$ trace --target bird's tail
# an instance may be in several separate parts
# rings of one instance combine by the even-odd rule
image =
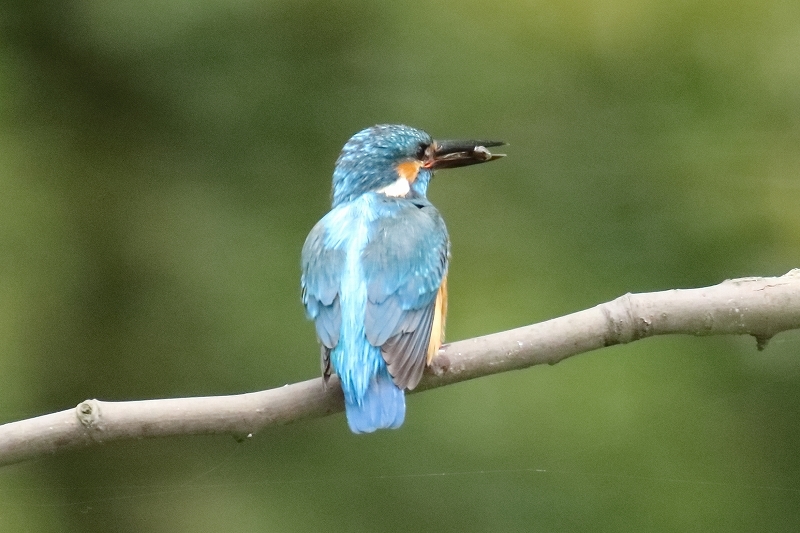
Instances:
[[[387,372],[384,368],[371,379],[369,387],[360,403],[345,401],[346,416],[350,429],[355,433],[370,433],[377,429],[390,428],[394,429],[400,427],[404,421],[405,411],[405,405],[404,392],[395,385]]]

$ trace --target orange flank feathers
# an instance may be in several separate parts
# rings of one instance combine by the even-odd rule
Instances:
[[[420,167],[422,166],[422,162],[414,160],[403,162],[397,165],[397,171],[399,176],[407,180],[409,184],[413,183],[416,179],[419,172]]]
[[[447,277],[445,274],[436,299],[431,334],[427,352],[427,363],[429,366],[444,341],[445,328],[447,309]]]

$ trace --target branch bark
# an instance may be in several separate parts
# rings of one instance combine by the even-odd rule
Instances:
[[[763,349],[771,337],[782,331],[800,328],[800,268],[779,277],[733,279],[710,287],[625,295],[589,309],[521,328],[444,345],[415,392],[447,385],[479,377],[546,363],[552,365],[568,357],[607,346],[627,343],[654,335],[677,334],[704,335],[747,334],[755,337],[758,349]],[[320,417],[344,410],[339,381],[333,376],[326,390],[320,378],[263,391],[236,395],[118,402],[86,400],[73,409],[0,425],[0,466],[65,450],[118,440],[168,436],[223,433],[245,438],[266,427],[285,424],[302,419]]]

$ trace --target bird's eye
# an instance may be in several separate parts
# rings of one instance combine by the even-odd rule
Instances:
[[[428,145],[422,143],[418,146],[416,154],[416,159],[420,161],[424,161],[426,160]]]
[[[436,147],[434,142],[430,144],[421,144],[418,149],[417,156],[418,160],[423,161],[429,161],[433,159]]]

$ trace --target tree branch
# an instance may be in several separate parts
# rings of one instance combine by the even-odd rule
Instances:
[[[589,309],[521,328],[453,343],[442,347],[416,391],[425,390],[475,378],[544,363],[554,364],[568,357],[607,346],[627,343],[650,336],[676,333],[698,335],[745,334],[755,336],[758,349],[763,349],[771,337],[782,331],[800,328],[800,268],[779,277],[734,279],[710,287],[625,295]],[[75,408],[0,426],[0,465],[13,463],[55,452],[117,440],[164,436],[227,433],[242,439],[265,427],[286,424],[300,419],[320,417],[343,410],[342,392],[334,375],[326,390],[319,378],[265,391],[236,395],[119,402],[84,401]]]

